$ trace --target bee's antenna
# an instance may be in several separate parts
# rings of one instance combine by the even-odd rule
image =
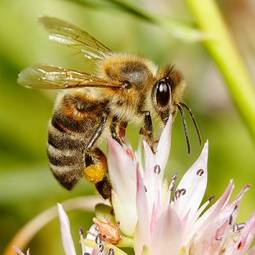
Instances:
[[[202,137],[196,121],[195,117],[192,112],[191,110],[185,103],[181,102],[179,104],[187,109],[189,113],[195,127],[197,135],[199,140],[199,143],[201,146],[202,142]]]
[[[191,149],[190,148],[190,141],[188,132],[187,125],[184,112],[182,106],[179,104],[177,104],[178,110],[180,111],[183,127],[184,129],[184,133],[185,137],[188,150],[188,154],[190,154]]]

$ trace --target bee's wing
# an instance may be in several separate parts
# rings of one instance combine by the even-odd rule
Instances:
[[[63,89],[83,87],[91,87],[112,88],[120,88],[122,85],[122,83],[115,81],[108,81],[97,77],[91,74],[76,71],[72,70],[66,70],[66,69],[49,65],[36,65],[23,70],[19,75],[18,79],[18,83],[24,86],[29,88],[44,89]]]
[[[49,38],[54,41],[58,42],[58,43],[66,45],[76,49],[86,57],[90,59],[103,59],[107,54],[111,53],[111,50],[86,32],[82,30],[78,27],[62,20],[52,17],[44,16],[39,18],[39,20],[45,28],[49,33]]]

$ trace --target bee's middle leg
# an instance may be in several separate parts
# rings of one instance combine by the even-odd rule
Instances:
[[[85,162],[84,175],[87,180],[92,183],[94,183],[98,191],[101,195],[102,197],[106,199],[111,197],[111,185],[108,178],[107,174],[108,170],[107,165],[107,160],[103,152],[98,148],[93,148],[94,145],[102,133],[106,123],[108,117],[108,113],[104,112],[100,123],[91,139],[85,149]]]
[[[98,148],[96,148],[91,151],[86,152],[85,155],[85,164],[84,175],[87,180],[92,183],[94,183],[98,191],[103,198],[106,199],[111,197],[111,190],[112,188],[107,175],[108,170],[107,165],[107,161],[106,157],[102,151]]]

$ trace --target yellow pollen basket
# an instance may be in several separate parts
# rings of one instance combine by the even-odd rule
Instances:
[[[106,174],[107,170],[107,169],[103,164],[97,163],[99,164],[93,164],[89,166],[84,169],[84,175],[86,179],[90,182],[95,184],[101,181],[102,181]]]

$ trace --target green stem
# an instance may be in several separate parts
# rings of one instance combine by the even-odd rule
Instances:
[[[164,29],[164,30],[175,38],[177,38],[187,42],[191,42],[200,41],[208,39],[207,35],[189,25],[173,19],[161,17],[162,16],[156,16],[140,8],[128,1],[116,0],[68,0],[66,1],[75,2],[83,6],[105,10],[109,10],[110,11],[114,9],[121,11],[140,19],[141,20],[160,27]]]
[[[255,89],[250,76],[241,59],[236,49],[234,44],[216,4],[213,0],[186,0],[189,7],[201,30],[205,33],[210,35],[216,39],[203,41],[204,46],[218,67],[225,80],[227,87],[237,109],[250,132],[255,143]]]
[[[118,247],[123,247],[127,248],[125,247],[133,248],[134,246],[134,239],[132,238],[127,237],[123,236],[122,237],[122,238],[118,244]]]

